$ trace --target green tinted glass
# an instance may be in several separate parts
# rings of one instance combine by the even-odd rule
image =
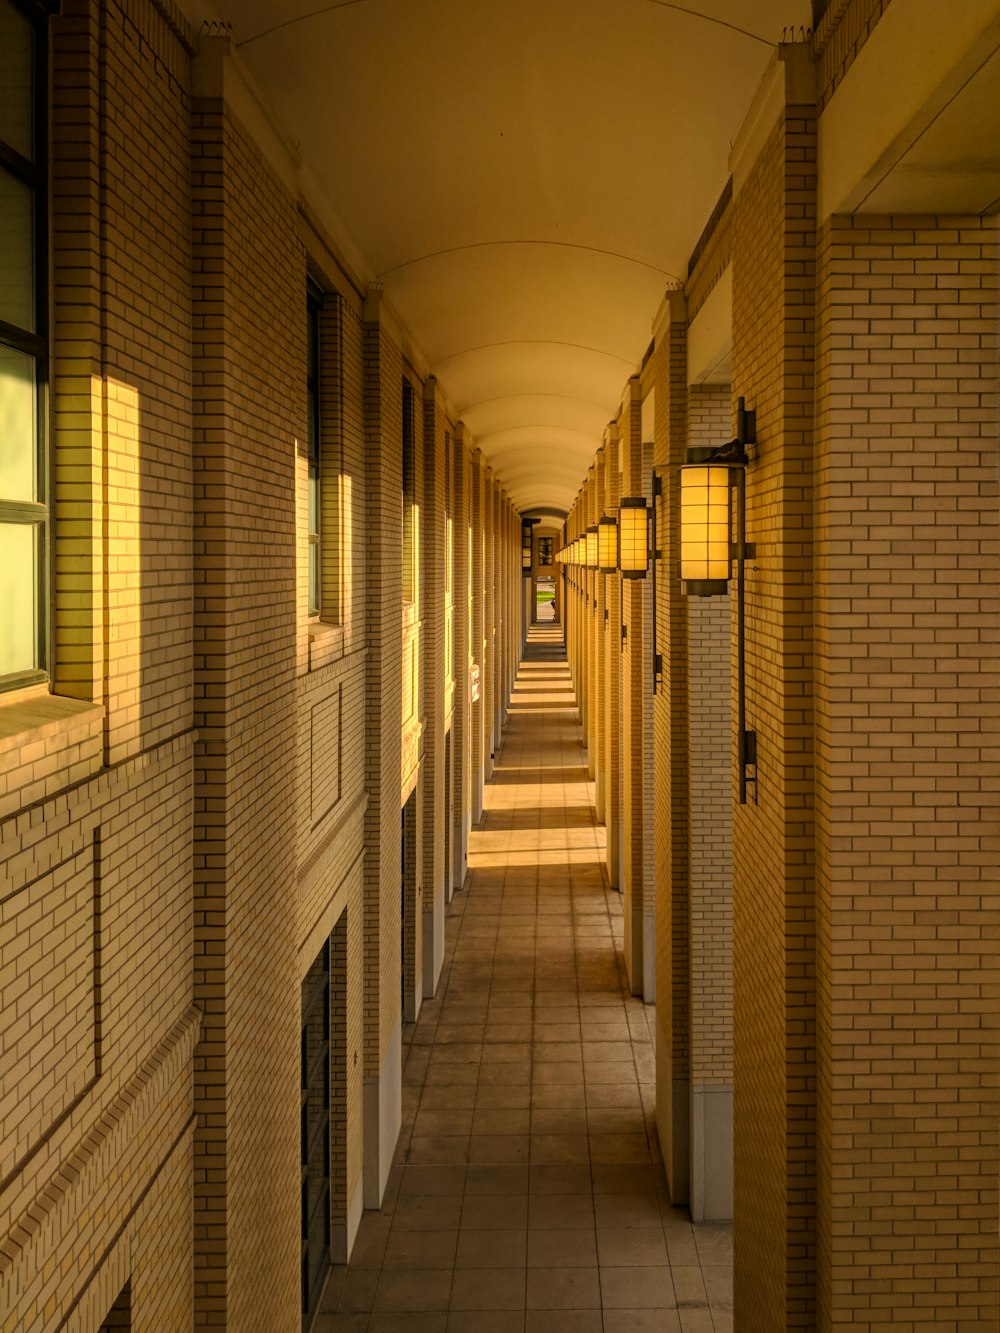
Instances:
[[[34,359],[0,343],[0,500],[23,502],[37,500],[36,473],[36,399],[35,368]]]
[[[37,645],[38,534],[35,525],[0,524],[0,676],[34,670],[38,666]]]

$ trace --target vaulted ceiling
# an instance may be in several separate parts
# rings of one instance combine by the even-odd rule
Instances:
[[[211,0],[217,16],[233,24],[233,40],[293,139],[298,140],[305,173],[332,206],[376,279],[515,503],[521,509],[568,509],[650,339],[652,322],[665,290],[685,276],[688,258],[726,181],[728,151],[775,43],[785,28],[808,23],[808,0],[492,0]]]

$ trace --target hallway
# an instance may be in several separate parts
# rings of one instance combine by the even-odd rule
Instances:
[[[317,1333],[717,1333],[732,1328],[730,1228],[693,1226],[664,1196],[653,1118],[652,1011],[623,993],[621,898],[607,888],[600,861],[604,832],[595,819],[560,628],[535,628],[520,669],[493,781],[486,787],[484,820],[471,838],[467,884],[448,907],[446,968],[435,1000],[425,1002],[404,1054],[403,1131],[382,1210],[364,1215],[349,1267],[333,1271]]]

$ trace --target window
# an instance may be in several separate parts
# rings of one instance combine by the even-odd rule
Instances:
[[[402,405],[403,417],[402,490],[403,576],[403,600],[410,603],[417,602],[416,577],[416,539],[415,506],[416,470],[416,408],[414,387],[404,379]]]
[[[321,508],[320,489],[321,485],[320,394],[320,312],[323,296],[310,285],[307,298],[307,382],[308,416],[307,454],[308,466],[308,615],[318,618],[321,608],[320,581],[321,555]]]
[[[550,566],[553,562],[553,538],[549,537],[542,537],[538,539],[538,565],[543,566]]]
[[[302,985],[301,1004],[301,1283],[304,1322],[308,1323],[317,1308],[331,1262],[331,1155],[330,1132],[331,1094],[330,1040],[331,1033],[330,945],[327,941],[314,961]]]
[[[45,680],[45,581],[47,528],[44,397],[47,375],[47,327],[45,283],[45,247],[44,72],[45,30],[34,9],[0,0],[0,690]]]

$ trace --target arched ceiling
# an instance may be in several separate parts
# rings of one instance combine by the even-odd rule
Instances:
[[[235,44],[300,149],[309,176],[330,201],[463,421],[519,508],[569,509],[628,380],[640,364],[664,290],[685,276],[687,260],[726,181],[728,150],[782,29],[809,23],[810,1],[806,0],[510,0],[212,0],[217,17],[232,23]]]

